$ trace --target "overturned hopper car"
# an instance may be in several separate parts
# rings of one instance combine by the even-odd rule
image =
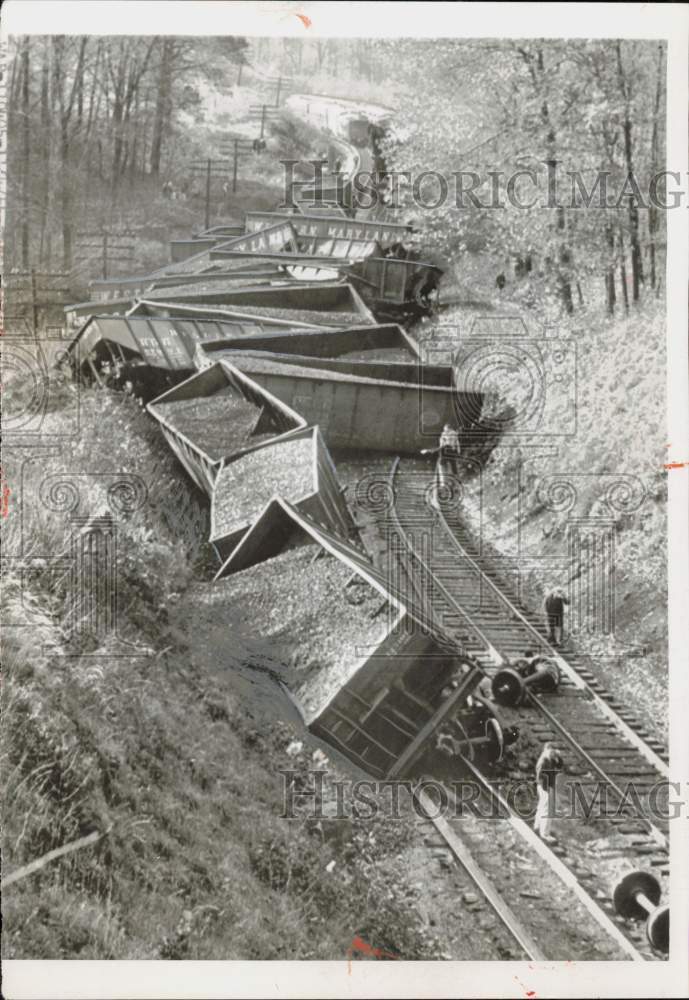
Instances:
[[[285,667],[285,680],[311,731],[372,776],[399,779],[414,773],[428,763],[429,755],[438,755],[437,738],[443,726],[452,725],[466,755],[473,755],[473,742],[492,760],[500,759],[503,743],[500,723],[490,710],[472,703],[472,696],[485,673],[454,639],[432,627],[406,591],[399,594],[359,549],[280,498],[270,502],[218,573],[214,595],[221,615],[223,603],[242,614],[246,591],[242,570],[248,570],[253,580],[259,572],[273,590],[269,600],[251,606],[251,625],[269,638],[275,634],[277,620],[282,653],[297,669]],[[312,593],[312,602],[289,601],[289,607],[281,607],[280,577],[285,560],[290,593],[301,574],[305,580],[297,589]]]
[[[384,249],[400,242],[411,232],[411,226],[406,224],[343,218],[339,216],[300,214],[291,214],[283,212],[253,212],[246,213],[245,224],[247,232],[253,232],[281,222],[290,222],[299,237],[315,237],[323,239],[350,239],[376,242]]]
[[[205,318],[183,315],[183,307],[173,306],[178,315],[172,316],[155,315],[155,303],[150,308],[142,302],[141,309],[146,314],[124,316],[96,315],[90,317],[68,347],[67,355],[76,378],[116,388],[130,381],[136,395],[147,400],[189,376],[196,370],[197,351],[200,344],[230,338],[243,339],[290,327],[287,322],[248,316],[241,318],[219,315],[214,318],[207,314]]]

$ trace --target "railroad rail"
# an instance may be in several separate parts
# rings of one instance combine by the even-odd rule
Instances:
[[[602,832],[612,838],[620,857],[638,857],[664,880],[669,872],[667,821],[653,815],[651,796],[668,778],[667,764],[653,745],[648,744],[630,719],[622,717],[559,652],[552,648],[533,622],[496,581],[495,567],[492,573],[472,555],[470,533],[438,487],[429,491],[427,479],[421,484],[416,476],[403,484],[399,458],[391,469],[389,486],[392,499],[384,527],[403,541],[394,551],[405,554],[401,560],[414,595],[428,616],[462,639],[465,651],[478,660],[491,679],[527,647],[537,647],[557,663],[562,677],[556,692],[526,690],[522,702],[508,713],[510,721],[516,721],[540,744],[550,741],[562,750],[569,762],[562,783],[570,801],[581,801],[572,786],[609,788],[619,803],[619,815],[602,818]],[[610,861],[597,866],[591,852],[564,825],[556,852],[542,845],[553,866],[566,868],[596,907],[597,919],[619,938],[610,886]],[[637,925],[623,928],[628,951],[647,959],[658,954],[641,941]],[[499,782],[469,761],[465,762],[487,795],[496,795],[507,808]],[[638,795],[632,805],[618,779],[635,784]]]

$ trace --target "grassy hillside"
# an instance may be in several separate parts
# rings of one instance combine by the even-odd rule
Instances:
[[[558,382],[550,375],[535,387],[546,396],[545,414],[535,433],[514,440],[504,435],[479,476],[474,469],[466,486],[464,508],[477,527],[483,523],[483,538],[506,556],[516,556],[517,522],[525,598],[540,613],[545,590],[559,584],[573,594],[593,564],[593,554],[583,556],[580,573],[569,560],[568,531],[573,519],[591,519],[591,524],[614,520],[615,633],[609,636],[596,629],[590,608],[573,643],[591,654],[602,679],[663,739],[667,739],[667,478],[668,444],[666,421],[666,339],[664,298],[650,299],[629,313],[605,318],[599,302],[567,319],[539,300],[529,308],[522,297],[500,297],[490,283],[492,272],[470,260],[449,276],[442,293],[448,304],[438,319],[425,325],[430,340],[459,346],[479,333],[493,336],[496,351],[516,333],[542,346],[545,338],[559,338],[576,352],[576,373]],[[519,363],[506,367],[496,363],[482,387],[492,393],[495,412],[520,411],[531,388]],[[559,494],[548,489],[558,482],[572,485]],[[552,435],[565,428],[568,436]]]
[[[210,585],[206,502],[189,486],[150,422],[132,399],[90,390],[82,396],[83,435],[49,458],[24,467],[23,498],[35,508],[43,479],[59,473],[82,483],[80,513],[100,513],[104,508],[100,477],[115,472],[141,475],[149,492],[141,510],[118,522],[118,638],[95,648],[67,631],[67,590],[49,567],[64,548],[64,516],[42,508],[29,522],[34,572],[22,579],[13,557],[19,554],[19,469],[6,454],[4,474],[12,489],[4,531],[6,555],[3,589],[3,855],[5,875],[94,830],[111,832],[98,842],[49,865],[5,890],[3,953],[8,958],[115,958],[342,959],[356,934],[375,947],[406,958],[432,958],[440,948],[412,903],[403,869],[405,853],[420,842],[414,823],[359,819],[315,822],[307,817],[282,820],[282,769],[297,771],[300,788],[310,781],[303,773],[316,767],[309,745],[287,748],[306,737],[295,709],[268,680],[258,642],[253,663],[220,620],[207,632],[196,600]],[[62,404],[46,417],[45,434],[64,431],[72,388],[65,387]],[[327,811],[339,770],[329,763],[323,798]],[[17,399],[11,382],[7,389],[9,411]]]

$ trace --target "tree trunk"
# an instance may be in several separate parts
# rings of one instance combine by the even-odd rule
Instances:
[[[627,283],[627,275],[625,257],[625,250],[623,237],[620,231],[618,247],[619,245],[620,273],[620,279],[624,304],[626,314],[629,309],[629,299]]]
[[[93,82],[90,90],[88,108],[87,119],[84,140],[87,144],[89,142],[94,119],[97,119],[100,106],[100,93],[98,98],[98,102],[96,105],[96,94],[97,90],[96,81],[98,77],[102,52],[102,42],[98,41],[93,69]]]
[[[50,100],[49,75],[49,52],[48,45],[44,44],[41,68],[41,97],[40,101],[41,143],[41,159],[43,167],[40,188],[41,210],[41,223],[39,257],[40,265],[46,270],[51,270],[51,264],[47,249],[46,235],[50,222],[50,209],[52,186],[50,182],[51,172],[51,160],[52,144],[51,139],[52,109]]]
[[[21,257],[23,270],[28,271],[30,266],[29,228],[30,210],[30,104],[30,37],[25,37],[23,41],[21,61],[22,65],[22,209],[21,232]]]
[[[62,185],[61,192],[63,256],[62,266],[65,271],[71,270],[73,258],[73,232],[71,212],[71,196],[69,170],[69,140],[67,122],[63,119],[61,124],[60,147],[60,158]]]
[[[614,315],[616,302],[615,279],[614,269],[615,261],[614,257],[615,253],[615,242],[612,224],[606,225],[606,237],[609,253],[609,263],[606,272],[605,278],[607,306],[607,311],[610,316]]]
[[[621,43],[618,39],[616,43],[617,69],[619,86],[624,102],[624,122],[623,126],[624,148],[626,168],[628,177],[633,179],[633,126],[631,108],[631,80],[625,76],[622,60]],[[634,203],[634,197],[630,195],[628,209],[630,237],[632,277],[632,295],[634,303],[638,302],[639,296],[639,287],[643,280],[643,267],[640,246],[638,208]]]
[[[651,169],[655,174],[658,168],[658,123],[663,85],[663,71],[664,55],[663,44],[658,44],[658,57],[656,85],[650,155]],[[658,228],[658,209],[653,203],[649,202],[648,216],[650,279],[652,288],[656,288],[656,239]]]
[[[119,60],[117,70],[117,76],[114,82],[114,96],[112,117],[113,139],[113,156],[111,180],[112,195],[114,197],[121,169],[121,163],[123,147],[123,125],[125,90],[125,83],[128,59],[128,54],[121,39],[119,49]]]
[[[139,128],[140,114],[139,116],[140,102],[140,97],[138,87],[136,93],[134,111],[134,128],[131,147],[131,156],[129,168],[130,177],[134,177],[136,171],[138,150]]]
[[[154,177],[158,177],[160,173],[161,156],[165,130],[169,116],[172,84],[172,73],[174,49],[174,39],[166,36],[162,41],[162,47],[157,98],[154,121],[150,161],[150,172]]]
[[[574,311],[574,301],[572,291],[572,253],[566,239],[567,221],[564,207],[558,205],[555,228],[558,247],[556,257],[556,273],[559,292],[566,314],[571,315]],[[548,168],[554,178],[557,167],[556,142],[555,128],[551,117],[547,99],[544,96],[541,107],[541,117],[546,130],[546,145],[548,160]],[[542,47],[537,49],[536,56],[537,73],[531,67],[532,77],[537,95],[544,92],[545,82],[545,67]]]
[[[15,110],[18,106],[19,91],[21,86],[21,59],[18,57],[12,60],[11,67],[11,73],[7,93],[8,126],[8,130],[11,130],[15,119]]]
[[[69,124],[78,87],[82,84],[83,78],[85,53],[88,42],[88,36],[82,37],[70,92],[68,100],[66,95],[65,78],[64,40],[58,36],[52,39],[54,67],[53,78],[59,105],[60,135],[60,159],[61,185],[60,189],[62,224],[63,256],[63,270],[71,270],[73,255],[73,231],[71,179],[69,160]]]

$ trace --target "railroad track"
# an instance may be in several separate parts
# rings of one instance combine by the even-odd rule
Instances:
[[[521,705],[505,710],[506,720],[532,736],[538,747],[548,740],[561,750],[567,764],[560,783],[559,802],[581,802],[587,791],[608,796],[609,812],[596,818],[594,827],[580,819],[556,822],[558,842],[553,849],[540,845],[562,876],[565,869],[576,887],[592,901],[610,933],[622,933],[631,957],[658,958],[658,954],[644,939],[642,928],[615,916],[611,886],[630,860],[658,878],[663,889],[669,889],[668,821],[663,818],[668,770],[663,748],[649,738],[632,714],[606,693],[580,657],[565,658],[549,645],[536,620],[511,595],[498,565],[484,558],[456,508],[437,490],[428,488],[428,477],[402,476],[399,458],[390,472],[389,491],[392,499],[382,528],[397,537],[395,547],[407,585],[408,598],[427,619],[460,641],[465,651],[479,661],[490,678],[529,647],[556,660],[562,680],[553,693],[527,689]],[[485,796],[497,795],[508,812],[509,781],[467,762]]]

